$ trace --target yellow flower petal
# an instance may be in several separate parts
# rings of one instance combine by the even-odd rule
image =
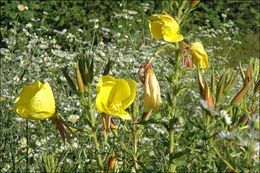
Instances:
[[[110,93],[109,98],[109,102],[107,103],[117,103],[121,102],[129,97],[131,95],[130,91],[131,93],[130,87],[127,82],[126,80],[120,79],[116,79],[116,83]]]
[[[153,21],[149,23],[149,27],[151,35],[156,39],[158,40],[163,39],[168,42],[177,42],[183,40],[183,36],[179,34],[178,35],[179,30],[179,26],[175,19],[168,14],[163,15],[161,14],[157,15],[152,15],[149,19]]]
[[[122,102],[122,108],[125,109],[129,107],[133,102],[136,95],[137,89],[137,84],[134,80],[128,79],[126,79],[127,82],[130,88],[130,96],[124,100]]]
[[[198,65],[199,63],[200,69],[201,67],[203,74],[209,67],[208,62],[208,58],[203,46],[200,42],[195,42],[197,43],[191,43],[191,50],[190,48],[192,55],[192,62],[195,67],[199,66]]]
[[[101,112],[108,114],[116,115],[122,118],[123,119],[131,119],[131,117],[126,111],[125,113],[125,109],[131,105],[135,97],[137,85],[136,82],[130,79],[125,80],[123,79],[116,79],[110,76],[102,76],[98,82],[97,89],[96,106],[98,111]]]
[[[18,115],[25,119],[38,120],[49,118],[55,115],[55,102],[51,87],[50,86],[47,81],[43,86],[40,81],[36,81],[33,85],[29,85],[23,88],[22,89],[19,96],[16,100],[14,104],[14,108]]]
[[[149,25],[150,32],[153,37],[157,40],[161,40],[163,37],[163,35],[161,29],[163,25],[161,22],[155,21],[157,22],[150,22]]]

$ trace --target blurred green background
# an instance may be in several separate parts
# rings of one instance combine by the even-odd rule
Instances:
[[[130,33],[140,30],[144,34],[148,33],[147,20],[149,16],[156,13],[169,12],[169,2],[165,0],[125,0],[121,1],[107,0],[67,1],[23,1],[22,4],[29,7],[29,10],[24,11],[21,15],[17,16],[17,6],[21,3],[18,1],[1,0],[0,5],[0,17],[1,27],[9,29],[11,28],[14,21],[19,17],[20,24],[25,26],[33,18],[45,19],[38,23],[39,26],[43,26],[47,28],[56,29],[61,31],[66,28],[68,31],[73,33],[79,29],[79,28],[83,30],[83,37],[86,41],[92,39],[93,35],[93,24],[88,20],[95,19],[99,19],[99,23],[104,27],[117,32],[123,32],[126,30]],[[260,1],[249,0],[245,1],[225,0],[220,0],[216,1],[202,1],[197,5],[197,9],[191,13],[192,18],[187,25],[182,28],[184,35],[197,29],[197,27],[206,25],[216,30],[221,27],[225,21],[231,20],[234,24],[234,26],[239,28],[239,35],[235,38],[243,44],[234,45],[229,53],[232,63],[232,60],[236,61],[238,58],[245,61],[251,57],[259,58],[259,8]],[[123,17],[115,19],[115,14],[121,14],[123,9],[132,10],[138,12],[131,21],[131,26]],[[98,38],[102,38],[105,43],[110,41],[113,39],[113,35],[109,34],[105,36],[97,34],[95,43],[99,42]],[[6,37],[5,33],[1,33],[2,37]],[[0,47],[5,47],[4,43],[1,43]],[[138,18],[143,20],[141,22],[137,22]],[[120,24],[124,27],[119,28]]]

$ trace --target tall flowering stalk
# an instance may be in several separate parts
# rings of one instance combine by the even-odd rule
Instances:
[[[186,64],[188,61],[190,69],[193,62],[194,66],[199,65],[196,63],[205,64],[202,68],[208,69],[207,55],[205,55],[205,50],[201,51],[203,47],[203,45],[201,49],[202,44],[198,44],[199,48],[197,50],[196,44],[192,46],[192,53],[193,58],[191,63],[189,52],[190,52],[189,46],[184,42],[184,38],[181,34],[181,28],[185,23],[189,14],[194,8],[198,1],[180,1],[177,3],[175,3],[176,9],[171,8],[172,12],[177,12],[174,17],[167,13],[163,14],[158,14],[152,15],[149,19],[152,21],[149,23],[149,27],[151,35],[157,40],[163,39],[170,44],[165,45],[157,52],[154,54],[156,55],[161,52],[164,48],[168,47],[172,48],[175,53],[175,59],[170,58],[169,62],[173,62],[174,72],[170,77],[168,81],[172,89],[173,90],[168,92],[169,97],[168,102],[171,106],[171,110],[169,118],[169,123],[167,128],[169,135],[169,165],[168,172],[176,172],[176,165],[174,162],[175,145],[176,141],[174,137],[175,133],[176,112],[177,108],[176,109],[178,97],[183,90],[181,82],[179,79],[182,72],[182,68],[186,68]],[[205,98],[209,98],[206,95]],[[203,57],[201,61],[201,57]],[[182,62],[182,66],[180,65]]]

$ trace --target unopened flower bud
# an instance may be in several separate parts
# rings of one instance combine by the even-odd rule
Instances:
[[[251,68],[251,64],[249,64],[246,72],[244,82],[244,86],[246,86],[250,80],[250,74]]]
[[[78,90],[83,93],[84,91],[84,86],[81,74],[78,66],[76,69],[76,75],[78,87]]]
[[[114,149],[112,152],[112,157],[111,155],[108,161],[108,169],[107,167],[108,171],[106,172],[109,172],[109,170],[114,169],[118,160],[116,159],[118,158],[115,154]]]
[[[144,86],[145,87],[144,94],[144,112],[148,112],[152,109],[154,110],[158,110],[160,105],[161,99],[160,93],[160,89],[159,84],[155,75],[155,74],[151,68],[148,68],[145,73]]]
[[[207,102],[210,107],[214,108],[214,105],[212,97],[209,89],[208,86],[207,82],[205,82],[204,91],[203,99]]]

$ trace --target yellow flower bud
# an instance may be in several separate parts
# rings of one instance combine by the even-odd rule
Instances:
[[[197,43],[191,43],[190,52],[191,50],[192,58],[192,62],[195,67],[197,67],[199,65],[202,70],[203,74],[209,67],[208,62],[208,58],[203,46],[200,42],[195,42]]]
[[[159,84],[156,78],[155,74],[151,68],[149,68],[145,71],[144,82],[144,112],[148,112],[152,109],[154,110],[158,110],[160,105],[161,99],[160,93],[160,89]]]
[[[137,85],[135,81],[130,79],[117,79],[111,76],[102,76],[99,80],[99,81],[96,88],[97,90],[96,105],[97,109],[100,113],[104,113],[110,115],[116,115],[123,119],[131,119],[131,116],[124,110],[127,108],[132,104],[136,95],[137,87]]]
[[[149,27],[151,35],[157,40],[159,40],[163,39],[168,42],[177,42],[183,40],[183,36],[179,34],[178,35],[179,29],[179,25],[176,21],[171,15],[167,14],[155,14],[148,19],[153,21],[149,23]]]
[[[23,118],[33,120],[39,120],[49,118],[55,116],[55,101],[52,90],[48,82],[45,82],[44,86],[40,81],[39,81],[37,80],[34,84],[26,86],[27,87],[22,88],[19,97],[15,100],[14,107],[15,110],[18,115]]]

